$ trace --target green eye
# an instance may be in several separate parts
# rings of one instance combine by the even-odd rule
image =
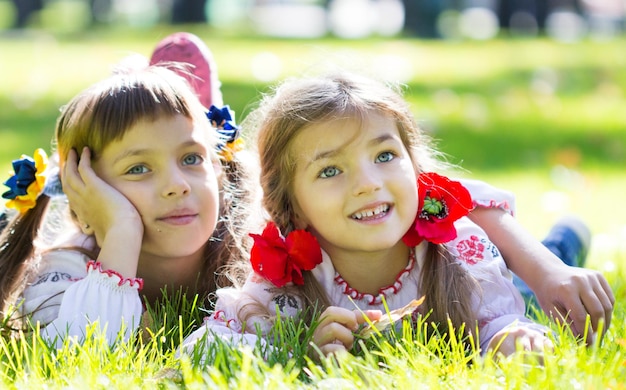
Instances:
[[[132,174],[134,175],[146,173],[148,172],[148,168],[143,165],[138,165],[131,167],[127,172],[127,174]]]
[[[339,174],[340,172],[338,168],[334,167],[327,167],[323,169],[322,169],[319,175],[319,177],[323,178],[327,178],[335,176]]]

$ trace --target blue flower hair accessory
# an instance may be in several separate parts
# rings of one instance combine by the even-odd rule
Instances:
[[[240,128],[234,123],[234,113],[231,112],[230,107],[226,105],[220,109],[214,105],[212,105],[206,114],[211,124],[217,131],[219,136],[218,153],[227,161],[232,161],[235,153],[243,149],[243,141],[240,137]]]
[[[3,198],[8,199],[6,206],[17,210],[22,214],[36,205],[36,201],[40,194],[44,191],[47,175],[48,157],[43,149],[37,149],[34,154],[34,158],[24,155],[19,159],[12,162],[14,173],[4,184],[10,189],[1,195]]]

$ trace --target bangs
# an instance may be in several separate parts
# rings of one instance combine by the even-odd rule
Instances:
[[[59,152],[64,156],[70,148],[81,149],[88,145],[95,159],[108,144],[122,138],[130,128],[140,121],[152,122],[165,118],[182,115],[198,124],[208,123],[202,106],[197,99],[183,78],[164,68],[151,67],[144,70],[127,74],[115,75],[93,86],[75,98],[64,110],[57,125],[57,136]]]

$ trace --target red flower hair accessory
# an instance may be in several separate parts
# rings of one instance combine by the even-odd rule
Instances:
[[[288,234],[286,238],[282,237],[274,222],[269,222],[260,236],[256,234],[249,234],[255,240],[251,252],[251,263],[254,271],[265,278],[278,287],[282,287],[290,282],[299,285],[304,285],[302,272],[311,270],[322,262],[322,256],[321,249],[316,239],[311,233],[304,230],[295,230]]]
[[[470,193],[460,182],[451,180],[446,177],[431,172],[420,174],[418,178],[418,213],[415,221],[403,238],[403,242],[409,246],[417,246],[423,239],[436,244],[448,242],[456,238],[457,234],[454,224],[455,221],[468,214],[474,208]]]

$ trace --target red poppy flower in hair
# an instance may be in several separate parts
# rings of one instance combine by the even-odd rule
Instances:
[[[282,287],[290,282],[299,285],[304,285],[303,271],[311,270],[322,262],[322,256],[321,249],[316,239],[310,232],[303,230],[295,230],[291,232],[284,239],[280,234],[279,230],[273,222],[269,222],[261,235],[255,234],[249,234],[255,240],[251,252],[251,261],[254,271],[265,278],[278,287]]]
[[[416,246],[423,240],[438,244],[449,242],[458,236],[453,222],[470,213],[473,207],[473,203],[469,192],[460,182],[451,180],[435,173],[421,173],[418,178],[418,213],[415,221],[403,238],[403,242],[409,246]]]

